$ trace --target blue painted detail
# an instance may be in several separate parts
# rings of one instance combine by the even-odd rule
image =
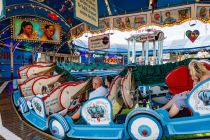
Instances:
[[[43,118],[37,115],[33,110],[28,110],[30,111],[24,114],[23,115],[26,120],[36,127],[43,131],[47,130],[47,126],[46,125],[47,119],[45,118]]]
[[[13,101],[16,107],[20,106],[19,105],[18,99],[21,97],[20,91],[18,90],[14,90],[13,93],[12,98],[13,96]]]
[[[108,126],[107,127],[103,126],[98,127],[100,126],[81,125],[76,125],[72,126],[70,131],[67,134],[67,136],[72,138],[89,139],[110,139],[126,139],[130,138],[126,135],[124,135],[124,125],[113,125],[112,127]]]
[[[127,127],[127,129],[129,134],[133,140],[137,140],[137,139],[133,134],[131,131],[131,127],[135,120],[136,121],[137,119],[146,118],[147,118],[153,121],[158,127],[159,135],[158,134],[157,138],[154,139],[159,140],[162,138],[163,134],[162,128],[161,124],[157,121],[157,119],[148,115],[144,114],[140,114],[138,115],[133,116],[128,122]],[[139,134],[140,135],[144,137],[145,137],[145,139],[151,135],[153,134],[151,133],[156,133],[153,131],[155,131],[153,127],[150,126],[150,124],[147,124],[145,121],[145,124],[141,126],[140,125],[138,129],[137,127]],[[143,135],[143,131],[145,131],[148,133],[145,135]]]
[[[22,114],[23,114],[29,111],[26,101],[24,97],[20,97],[19,100],[20,110]]]

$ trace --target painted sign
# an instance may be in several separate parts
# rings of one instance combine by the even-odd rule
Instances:
[[[210,7],[208,6],[209,7],[203,6],[198,6],[196,10],[196,16],[197,18],[202,20],[206,22],[210,20]]]
[[[139,15],[140,14],[136,15],[131,15],[129,16],[127,15],[120,17],[113,18],[113,28],[115,29],[126,30],[137,29],[142,26],[146,24],[147,19],[147,15],[145,14]]]
[[[4,0],[0,0],[0,19],[5,16],[5,6],[4,8],[5,4]]]
[[[138,37],[137,40],[140,41],[154,40],[155,40],[155,35],[154,34],[150,34],[148,35],[143,35]]]
[[[92,33],[104,32],[109,29],[110,29],[111,25],[110,18],[105,18],[107,19],[100,19],[99,22],[99,26],[97,29],[95,26],[87,25],[87,30],[91,32]]]
[[[61,29],[59,25],[57,24],[48,23],[44,23],[39,21],[35,21],[24,19],[13,19],[13,35],[12,37],[17,40],[24,40],[38,42],[44,42],[57,44],[61,42]]]
[[[102,35],[91,37],[88,38],[88,44],[89,48],[88,48],[90,51],[95,50],[99,50],[106,49],[110,48],[110,38],[109,34],[106,34]]]
[[[85,24],[83,23],[81,24],[79,24],[79,25],[72,28],[71,29],[71,35],[76,37],[80,37],[84,32],[85,34]]]
[[[171,9],[167,11],[167,10],[157,12],[153,13],[151,13],[151,19],[152,23],[162,25],[167,25],[165,24],[169,25],[172,24],[172,25],[176,23],[181,23],[190,18],[191,18],[191,8],[189,7],[185,7],[187,8],[183,8],[171,10]]]
[[[98,0],[75,0],[75,18],[77,18],[90,24],[94,26],[98,27]]]

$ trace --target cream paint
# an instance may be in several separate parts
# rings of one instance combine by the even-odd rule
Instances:
[[[0,115],[0,136],[1,136],[7,140],[11,140],[9,139],[14,140],[22,140],[22,139],[7,129],[8,128],[3,127],[2,123],[1,114]]]
[[[0,95],[2,93],[10,81],[7,81],[3,83],[0,87]]]

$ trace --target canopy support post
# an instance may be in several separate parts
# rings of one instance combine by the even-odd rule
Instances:
[[[148,52],[149,50],[149,41],[147,40],[145,44],[145,48],[146,46],[145,51],[146,49],[145,58],[145,65],[148,65],[149,61],[148,62],[149,56]]]
[[[136,41],[134,37],[133,39],[133,43],[132,56],[132,63],[136,63],[136,48],[135,50],[136,46],[135,48],[136,44]]]
[[[126,40],[128,41],[128,49],[127,60],[127,64],[130,64],[130,40]]]

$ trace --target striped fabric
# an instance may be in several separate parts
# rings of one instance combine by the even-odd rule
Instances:
[[[60,122],[60,123],[63,127],[65,132],[69,132],[68,131],[70,128],[67,122],[61,114],[55,113],[56,114],[52,114],[49,118],[49,121],[51,119],[55,119]],[[50,126],[49,125],[49,127],[50,127]]]
[[[23,114],[29,111],[27,104],[27,103],[24,97],[20,97],[19,100],[19,104],[21,113]]]

